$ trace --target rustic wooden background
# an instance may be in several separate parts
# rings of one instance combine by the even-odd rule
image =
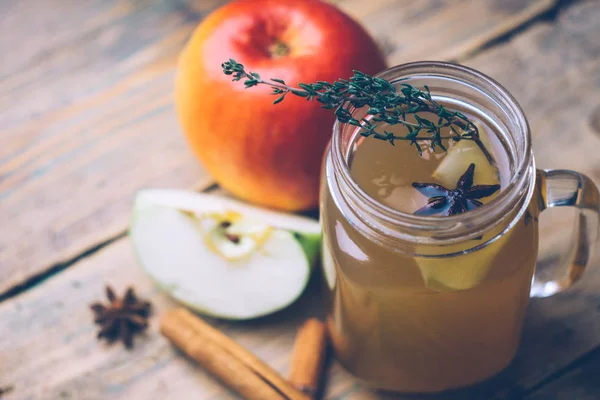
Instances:
[[[153,286],[135,263],[126,230],[133,194],[142,187],[194,188],[198,190],[219,190],[187,150],[173,110],[172,93],[176,56],[195,25],[224,0],[3,0],[0,4],[0,120],[2,128],[0,142],[0,386],[14,386],[2,399],[230,399],[236,397],[171,347],[158,333],[155,318],[146,338],[137,341],[134,351],[96,344],[88,303],[101,297],[106,282],[121,290],[133,282],[141,295],[152,299],[159,313],[175,304]],[[336,4],[361,22],[376,37],[392,64],[421,59],[455,60],[485,72],[506,86],[524,107],[534,132],[534,145],[538,166],[576,169],[600,180],[600,1],[516,0],[469,1],[465,0],[335,0]],[[481,386],[435,399],[472,399],[583,400],[600,398],[600,270],[597,256],[583,283],[566,294],[532,302],[519,357],[508,370]],[[320,314],[318,294],[314,288],[289,310],[248,324],[211,321],[285,374],[295,330],[305,316]],[[328,371],[326,399],[401,399],[405,397],[368,392],[334,363]]]

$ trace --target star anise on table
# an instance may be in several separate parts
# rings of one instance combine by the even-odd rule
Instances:
[[[1,399],[3,395],[8,393],[12,392],[14,388],[12,385],[7,385],[9,386],[0,386],[0,399]]]
[[[89,305],[94,314],[94,322],[101,327],[96,337],[99,339],[105,338],[110,343],[121,340],[127,349],[133,348],[133,337],[137,334],[142,332],[148,327],[148,319],[151,313],[151,303],[137,298],[133,288],[129,287],[126,291],[122,299],[118,298],[110,286],[106,286],[105,290],[109,305],[104,305],[97,302]]]
[[[449,216],[467,212],[476,208],[483,204],[480,199],[490,196],[500,189],[500,185],[496,184],[492,185],[481,185],[473,186],[473,180],[475,169],[475,164],[471,163],[463,175],[459,178],[455,189],[447,189],[440,185],[433,183],[414,183],[411,185],[421,193],[429,198],[427,204],[413,213],[416,215],[428,216],[438,214],[442,216]]]

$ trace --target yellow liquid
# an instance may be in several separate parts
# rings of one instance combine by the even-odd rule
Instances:
[[[324,267],[331,304],[328,323],[337,358],[347,370],[373,387],[404,392],[435,392],[476,383],[502,370],[513,358],[518,345],[537,254],[537,223],[534,219],[520,220],[503,238],[480,250],[439,261],[424,260],[382,245],[367,238],[345,219],[333,200],[325,182],[322,192],[321,206],[324,235]],[[350,162],[351,174],[360,187],[380,202],[397,209],[411,213],[425,204],[427,199],[410,186],[412,182],[433,182],[432,173],[445,155],[440,152],[419,157],[415,149],[402,141],[393,146],[388,143],[369,138],[359,140]],[[508,161],[498,142],[488,138],[497,146],[491,149],[499,165],[502,185],[506,184]]]

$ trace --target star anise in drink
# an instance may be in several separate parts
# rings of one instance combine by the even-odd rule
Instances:
[[[459,178],[455,189],[447,189],[440,185],[433,183],[414,183],[411,185],[421,193],[429,198],[427,204],[413,213],[416,215],[428,216],[438,214],[442,216],[449,216],[467,212],[481,206],[483,204],[480,199],[490,196],[500,189],[500,185],[496,184],[492,185],[481,185],[473,186],[473,180],[475,169],[475,164],[471,163],[463,175]]]
[[[99,339],[105,338],[110,343],[121,340],[127,349],[133,348],[133,337],[146,329],[148,325],[148,319],[151,313],[151,303],[137,298],[133,288],[129,287],[126,291],[122,299],[117,297],[110,286],[106,286],[106,294],[109,304],[105,305],[97,302],[89,305],[94,314],[94,322],[101,327],[96,337]]]

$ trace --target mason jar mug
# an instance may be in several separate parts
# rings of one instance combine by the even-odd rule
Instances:
[[[593,182],[584,175],[569,170],[537,170],[532,152],[530,132],[524,113],[514,99],[502,86],[483,74],[463,66],[439,62],[419,62],[394,67],[378,75],[396,85],[407,83],[417,87],[428,86],[434,99],[449,108],[462,110],[492,127],[507,155],[509,177],[500,194],[487,204],[472,211],[448,217],[417,216],[388,207],[367,194],[353,179],[349,166],[358,133],[355,126],[337,123],[324,161],[320,205],[323,234],[323,267],[328,305],[327,323],[337,358],[348,371],[374,388],[407,392],[436,392],[473,384],[496,374],[511,362],[518,346],[529,296],[548,296],[567,288],[582,276],[598,233],[599,193]],[[574,207],[577,211],[570,263],[566,276],[558,276],[559,266],[552,266],[541,274],[535,274],[538,245],[538,215],[548,207]],[[364,117],[365,110],[353,110],[356,119]]]

